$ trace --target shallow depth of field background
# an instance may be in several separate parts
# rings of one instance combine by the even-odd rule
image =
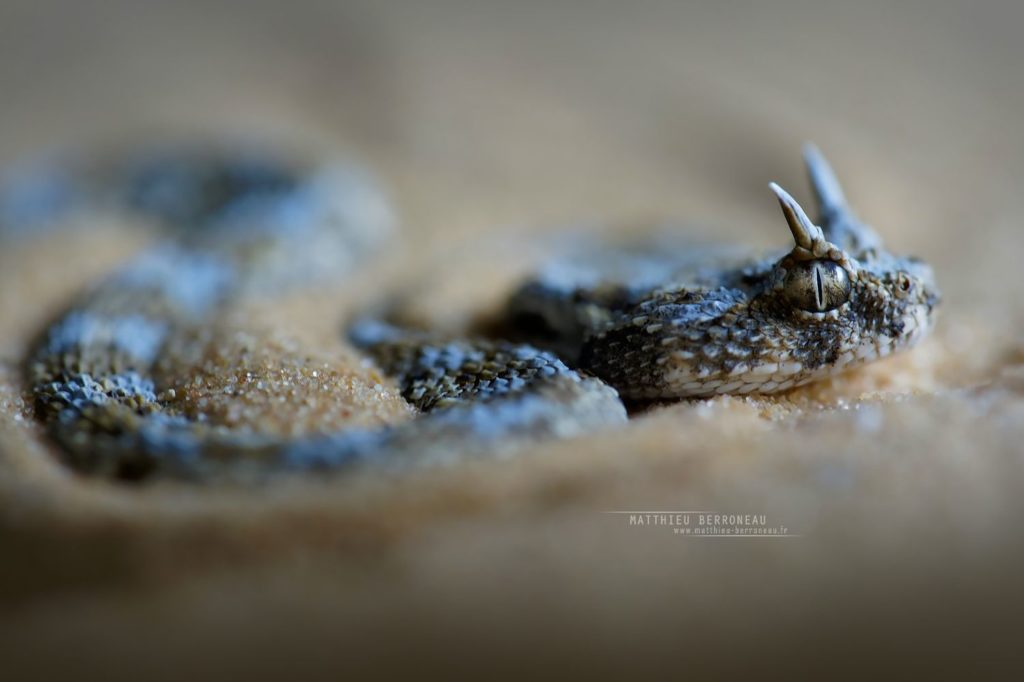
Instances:
[[[221,672],[254,676],[348,664],[384,669],[569,663],[604,673],[673,664],[747,666],[783,662],[826,667],[843,650],[892,656],[912,651],[948,672],[959,653],[999,655],[1016,645],[1003,627],[1019,602],[1021,447],[1024,437],[1024,309],[1020,263],[1024,250],[1024,41],[1024,4],[1012,2],[362,2],[67,2],[0,1],[0,164],[63,147],[94,149],[154,137],[245,135],[338,152],[367,165],[389,190],[402,220],[402,236],[366,274],[335,295],[331,311],[371,301],[396,278],[423,279],[422,316],[456,324],[463,309],[486,309],[510,282],[508,246],[558,228],[672,221],[707,236],[765,247],[785,244],[789,236],[767,184],[773,179],[808,201],[799,153],[802,141],[815,140],[835,164],[853,204],[894,249],[932,262],[945,298],[935,337],[911,355],[780,401],[719,400],[662,407],[614,434],[547,446],[514,462],[477,464],[394,481],[358,478],[256,491],[219,491],[167,486],[138,490],[78,480],[62,471],[18,409],[19,367],[26,343],[72,293],[139,245],[109,232],[7,247],[0,254],[0,608],[7,660],[49,670],[166,673],[166,655],[187,671],[213,661]],[[657,529],[626,528],[605,509],[695,509],[768,514],[802,533],[792,540],[681,540]],[[309,312],[309,325],[324,324],[322,310]]]

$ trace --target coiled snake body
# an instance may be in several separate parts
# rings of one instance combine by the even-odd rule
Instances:
[[[667,252],[657,246],[588,252],[548,265],[509,298],[505,326],[516,339],[444,340],[367,318],[349,329],[350,340],[391,376],[418,416],[392,425],[363,425],[335,431],[311,430],[284,435],[237,427],[200,406],[183,406],[163,363],[180,339],[212,326],[241,300],[275,291],[323,285],[325,278],[346,272],[392,231],[390,211],[371,183],[352,169],[327,165],[303,166],[260,154],[168,152],[87,168],[63,167],[8,188],[0,198],[0,243],[21,231],[67,222],[68,213],[130,215],[162,231],[165,239],[95,286],[41,334],[25,364],[38,415],[75,469],[132,479],[161,475],[199,480],[262,477],[276,472],[339,468],[357,462],[397,467],[446,460],[465,453],[506,452],[508,444],[582,433],[627,419],[620,397],[635,400],[700,397],[726,393],[776,393],[912,346],[928,331],[938,296],[929,267],[915,259],[894,257],[849,208],[829,166],[815,149],[807,148],[806,160],[819,211],[818,226],[784,190],[773,184],[795,244],[785,252],[767,256],[734,252],[712,259],[712,251]],[[280,409],[308,399],[309,386],[298,386]],[[224,390],[228,407],[245,395],[230,379]]]

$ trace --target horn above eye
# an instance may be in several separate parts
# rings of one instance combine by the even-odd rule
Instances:
[[[788,269],[784,282],[784,289],[787,299],[796,307],[809,312],[826,312],[839,307],[848,301],[851,287],[848,274],[839,264],[830,260],[811,260],[796,263]]]

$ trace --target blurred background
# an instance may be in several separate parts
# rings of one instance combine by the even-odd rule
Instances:
[[[337,640],[351,635],[364,662],[394,661],[386,642],[394,633],[418,644],[416,661],[463,655],[462,642],[526,637],[554,660],[599,661],[598,670],[631,670],[614,652],[650,650],[647,665],[684,653],[714,665],[735,636],[765,658],[824,659],[873,632],[892,646],[925,620],[920,641],[1003,645],[987,635],[1000,620],[989,608],[1010,603],[1020,590],[1003,591],[1017,547],[1021,377],[1004,379],[1003,366],[1023,362],[1021,280],[1024,150],[1024,4],[1010,0],[625,2],[596,0],[430,1],[3,0],[0,4],[0,165],[56,149],[91,149],[166,136],[246,135],[339,151],[370,167],[394,199],[404,228],[395,249],[422,260],[441,259],[466,240],[484,245],[499,235],[546,231],[570,225],[676,220],[722,240],[776,247],[789,241],[767,183],[773,179],[807,200],[799,145],[813,139],[833,161],[856,208],[896,252],[911,252],[933,263],[946,299],[932,349],[890,368],[902,393],[968,390],[995,383],[1008,390],[981,406],[961,396],[883,408],[885,428],[853,437],[841,414],[811,428],[814,439],[761,430],[755,413],[708,421],[686,406],[650,418],[607,446],[650,455],[646,468],[626,470],[615,456],[564,460],[564,468],[458,474],[402,490],[416,502],[395,503],[396,492],[276,491],[273,500],[166,493],[156,501],[100,487],[83,493],[67,481],[6,479],[2,504],[6,518],[34,518],[33,541],[21,543],[4,591],[13,605],[12,641],[28,659],[68,650],[68,663],[125,660],[138,667],[168,646],[186,659],[216,658],[228,672],[287,672],[287,656],[329,666],[347,651]],[[694,546],[611,533],[594,518],[595,509],[680,502],[782,506],[801,520],[812,538],[784,548]],[[31,290],[7,279],[3,296],[5,363],[16,365],[15,342],[40,322]],[[841,493],[817,484],[818,458],[835,455],[855,484]],[[602,644],[600,655],[558,637],[575,630]],[[67,547],[77,548],[70,569],[55,568]],[[968,623],[973,639],[941,619]],[[135,648],[139,628],[151,637]]]
[[[1008,230],[1024,156],[1018,120],[1023,102],[1018,34],[1024,9],[1016,2],[613,2],[570,0],[507,2],[221,2],[198,0],[171,3],[5,0],[0,11],[0,162],[63,146],[98,146],[127,138],[214,131],[273,136],[340,145],[371,166],[392,188],[413,238],[440,230],[462,234],[495,227],[552,226],[574,221],[674,217],[712,225],[727,238],[777,244],[778,222],[766,184],[773,178],[806,199],[799,159],[799,143],[814,139],[837,164],[862,215],[876,224],[899,250],[915,250],[945,271],[984,256],[999,271],[1013,271],[1012,249],[990,249],[989,231]],[[948,296],[979,303],[991,284],[984,268],[970,268]]]

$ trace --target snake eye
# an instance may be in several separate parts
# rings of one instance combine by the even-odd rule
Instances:
[[[902,298],[909,294],[912,288],[913,284],[910,278],[906,273],[901,272],[897,274],[896,285],[896,295]]]
[[[825,312],[839,307],[848,300],[850,292],[850,282],[846,271],[836,262],[829,260],[814,260],[797,263],[788,269],[785,277],[784,288],[787,297],[794,306],[809,312]]]

